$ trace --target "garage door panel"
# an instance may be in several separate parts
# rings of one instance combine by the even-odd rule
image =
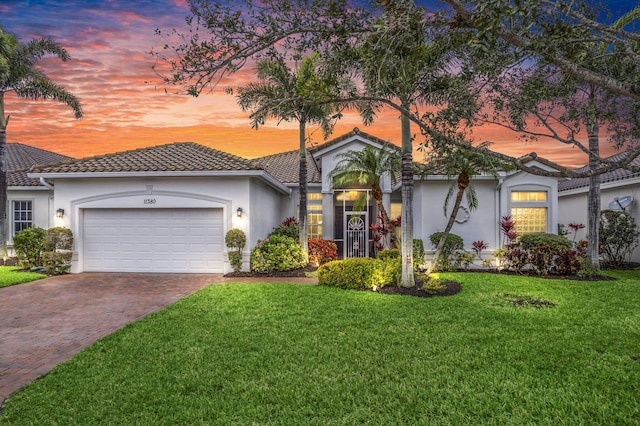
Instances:
[[[84,239],[84,270],[89,271],[171,272],[218,273],[223,272],[223,220],[222,209],[86,209],[84,213],[83,235]]]

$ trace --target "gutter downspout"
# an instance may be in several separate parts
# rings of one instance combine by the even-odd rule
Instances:
[[[44,177],[40,177],[39,179],[41,184],[49,189],[53,191],[54,190],[54,186],[46,181]]]

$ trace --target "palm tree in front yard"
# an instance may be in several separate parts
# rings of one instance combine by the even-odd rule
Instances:
[[[378,149],[368,145],[361,151],[349,151],[339,154],[340,160],[328,176],[332,179],[332,188],[342,188],[352,185],[360,185],[370,187],[372,196],[375,200],[384,225],[389,232],[393,243],[397,243],[395,226],[389,217],[383,202],[383,195],[381,183],[384,176],[390,176],[393,183],[397,182],[397,175],[401,168],[401,156],[398,149],[386,143],[382,148]]]
[[[53,100],[67,105],[72,109],[77,119],[81,118],[83,114],[81,104],[75,96],[48,78],[37,66],[38,62],[46,55],[54,55],[64,62],[70,59],[67,51],[54,41],[48,38],[33,39],[27,43],[22,43],[12,34],[4,32],[0,25],[0,253],[6,253],[7,232],[6,219],[7,190],[6,147],[7,140],[6,132],[10,116],[5,114],[5,94],[11,92],[21,98],[26,98],[36,100]]]
[[[280,121],[298,121],[299,127],[299,239],[304,252],[308,254],[307,217],[307,169],[306,146],[306,124],[320,124],[325,138],[332,132],[335,107],[325,101],[338,98],[339,84],[336,80],[324,75],[320,71],[319,56],[315,55],[303,58],[300,65],[291,71],[282,58],[262,61],[258,63],[257,74],[258,80],[238,89],[237,101],[243,111],[251,111],[252,126],[256,129],[269,118],[274,118]]]

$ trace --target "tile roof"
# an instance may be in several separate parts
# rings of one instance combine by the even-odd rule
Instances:
[[[620,168],[603,174],[601,176],[601,183],[606,183],[628,179],[640,176],[640,173]],[[559,191],[566,191],[589,186],[589,178],[572,178],[572,179],[560,182],[559,181],[558,188]],[[617,162],[623,160],[627,153],[626,151],[618,153],[606,158],[606,160]],[[636,157],[629,165],[639,167],[640,165],[640,157]],[[578,172],[586,171],[589,166],[585,166],[574,170]]]
[[[337,144],[354,136],[358,135],[363,138],[382,145],[387,144],[398,149],[401,149],[390,142],[361,131],[359,128],[355,127],[352,131],[319,145],[314,146],[308,149],[309,153],[314,153],[321,150],[329,147],[333,145]]]
[[[208,171],[234,171],[263,170],[257,162],[249,160],[192,142],[177,142],[174,143],[91,157],[77,160],[64,161],[56,164],[37,166],[31,169],[30,173],[88,173],[149,172],[185,172]]]
[[[281,182],[287,184],[298,184],[299,180],[299,150],[295,150],[287,152],[271,155],[254,159],[262,168]],[[321,175],[311,155],[307,155],[307,183],[321,183]]]
[[[8,187],[44,187],[38,179],[31,178],[27,177],[27,172],[33,165],[53,163],[73,159],[70,157],[66,156],[31,146],[18,143],[8,143],[6,147],[7,169]]]

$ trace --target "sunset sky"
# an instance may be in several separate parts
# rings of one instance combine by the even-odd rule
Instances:
[[[74,157],[83,157],[180,141],[191,141],[248,158],[297,149],[297,124],[269,122],[258,130],[251,129],[248,116],[236,105],[235,98],[220,91],[195,98],[173,94],[173,88],[163,86],[151,68],[155,61],[148,52],[163,45],[163,41],[153,33],[156,28],[167,30],[183,27],[188,10],[185,0],[0,0],[0,25],[24,42],[32,38],[50,36],[69,51],[72,59],[64,64],[56,59],[45,59],[40,63],[49,77],[80,98],[84,108],[84,119],[75,121],[71,109],[57,102],[20,100],[10,94],[6,96],[6,111],[11,117],[7,132],[9,142],[20,142]],[[568,166],[581,166],[586,159],[574,149],[565,149],[558,142],[526,144],[515,140],[513,136],[494,128],[485,128],[475,133],[477,140],[491,140],[497,142],[492,149],[512,155],[520,155],[533,151],[544,157]],[[364,127],[356,114],[346,115],[338,124],[332,136],[338,136],[357,127],[380,138],[400,144],[400,123],[396,112],[387,112],[380,115],[374,126]],[[626,0],[608,0],[613,11],[628,11],[634,2]],[[322,133],[311,128],[313,143],[323,143]],[[608,155],[615,152],[608,147],[602,151]],[[247,81],[237,78],[239,86]]]

